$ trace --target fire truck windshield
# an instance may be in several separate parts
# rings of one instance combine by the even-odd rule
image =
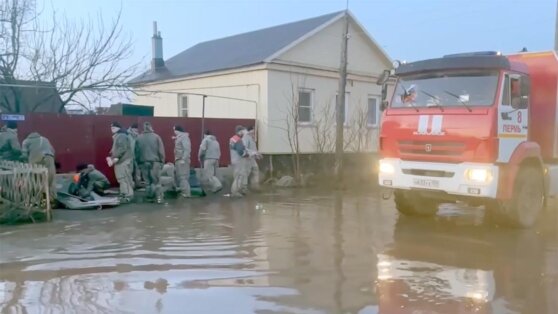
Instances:
[[[391,107],[394,108],[401,108],[412,107],[416,108],[427,107],[464,107],[468,109],[475,106],[489,106],[493,104],[497,88],[498,78],[498,72],[492,71],[460,71],[458,72],[434,72],[417,74],[399,77]]]

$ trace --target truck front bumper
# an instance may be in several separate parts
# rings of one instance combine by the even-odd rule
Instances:
[[[455,164],[409,161],[393,158],[380,159],[379,172],[379,184],[384,187],[397,189],[435,191],[444,192],[451,195],[456,195],[473,197],[496,198],[498,188],[499,168],[495,164],[473,163],[463,163]]]

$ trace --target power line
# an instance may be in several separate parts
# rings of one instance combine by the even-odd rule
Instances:
[[[137,94],[144,93],[153,94],[157,94],[161,93],[165,94],[175,94],[190,95],[204,97],[233,100],[240,101],[248,102],[258,104],[258,102],[254,100],[245,99],[225,96],[205,94],[201,93],[197,93],[187,92],[187,90],[152,90],[140,89],[133,91],[128,86],[124,85],[114,85],[109,87],[91,87],[82,89],[85,91],[110,91],[131,92]],[[52,89],[55,87],[52,85],[40,84],[35,85],[27,84],[14,84],[0,83],[0,87],[7,87],[30,88],[37,88]]]
[[[259,102],[252,100],[239,98],[216,95],[213,95],[198,93],[185,92],[184,90],[153,90],[155,91],[149,90],[139,90],[135,93],[139,92],[152,93],[158,94],[157,93],[178,94],[187,95],[191,95],[205,97],[217,98],[224,99],[241,101],[250,102],[256,104]]]

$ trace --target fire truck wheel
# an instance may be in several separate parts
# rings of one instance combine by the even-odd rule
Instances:
[[[536,223],[538,218],[544,207],[544,190],[543,177],[540,170],[534,167],[528,166],[520,169],[515,182],[512,199],[507,201],[496,201],[488,206],[490,213],[496,220],[499,223],[518,228],[527,228],[532,226]]]
[[[415,192],[415,193],[407,191],[394,191],[394,197],[396,208],[401,214],[409,216],[433,216],[437,213],[439,205],[438,202],[422,197]]]

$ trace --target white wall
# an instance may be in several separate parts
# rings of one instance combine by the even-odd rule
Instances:
[[[337,71],[340,63],[341,41],[342,37],[344,20],[341,19],[297,45],[277,58],[277,61],[282,61],[286,63],[312,65],[322,68]],[[391,67],[391,63],[383,53],[367,37],[363,30],[352,21],[349,25],[349,30],[350,38],[348,42],[348,70],[350,73],[359,74],[367,76],[377,76],[386,68]]]
[[[154,116],[171,117],[179,116],[179,99],[181,94],[188,94],[188,117],[202,117],[202,96],[193,94],[204,94],[210,96],[206,98],[205,107],[205,116],[215,118],[241,118],[256,119],[256,114],[260,120],[267,116],[266,108],[267,90],[267,76],[265,70],[257,69],[247,69],[247,71],[234,73],[219,73],[203,77],[192,77],[182,80],[147,85],[136,91],[140,94],[134,98],[134,104],[154,106]],[[236,99],[226,99],[211,96],[222,96]]]
[[[324,76],[307,73],[294,73],[285,71],[271,70],[268,79],[269,84],[268,99],[269,120],[262,123],[262,129],[265,129],[265,137],[260,137],[260,151],[267,153],[291,153],[292,151],[288,142],[288,136],[286,130],[286,122],[291,112],[292,101],[290,97],[293,88],[297,93],[299,88],[309,89],[313,91],[313,106],[314,122],[321,119],[325,107],[329,105],[331,109],[330,114],[332,115],[329,121],[335,121],[335,98],[338,86],[338,79],[334,76]],[[356,131],[355,121],[360,113],[366,114],[368,97],[373,96],[380,97],[381,88],[371,81],[357,80],[353,78],[349,80],[346,90],[349,94],[348,117],[349,122],[345,128],[348,144],[348,151],[354,151],[356,142],[349,140],[348,135]],[[315,123],[299,126],[300,152],[305,153],[313,153],[318,151],[314,139],[317,131]],[[366,129],[367,135],[365,139],[361,137],[365,142],[364,151],[376,151],[378,127],[371,127]],[[334,139],[335,124],[329,127],[330,139]]]
[[[268,97],[269,115],[270,119],[266,123],[267,129],[266,138],[260,140],[261,149],[267,153],[290,153],[292,149],[288,143],[288,137],[285,130],[285,120],[292,102],[288,97],[294,88],[296,92],[299,87],[313,90],[313,111],[316,123],[300,126],[300,151],[304,153],[312,153],[317,152],[317,146],[314,140],[316,133],[324,133],[316,130],[316,124],[322,124],[324,107],[331,106],[330,111],[331,118],[326,120],[335,122],[335,99],[338,88],[341,39],[343,30],[343,20],[339,20],[274,59],[268,79],[269,88]],[[349,78],[346,89],[349,94],[348,117],[349,122],[345,130],[345,139],[347,143],[347,150],[352,151],[358,150],[356,140],[349,136],[357,131],[356,122],[361,114],[366,114],[368,97],[377,96],[380,103],[381,88],[375,84],[376,78],[383,70],[391,67],[390,61],[383,53],[367,36],[357,24],[352,21],[349,25],[350,38],[348,44],[348,66]],[[372,127],[362,131],[360,139],[365,141],[365,151],[377,151],[377,143],[378,127]],[[328,129],[331,134],[330,138],[333,142],[335,125],[331,125]]]

